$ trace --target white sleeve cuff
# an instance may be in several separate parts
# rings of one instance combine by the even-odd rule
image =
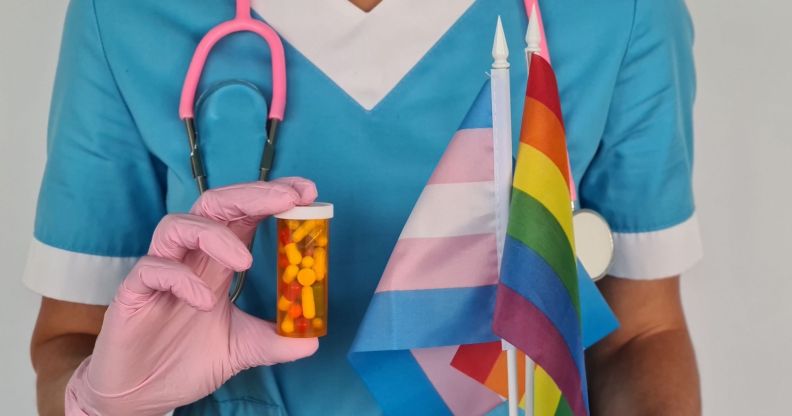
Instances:
[[[615,277],[640,280],[658,279],[678,275],[688,270],[702,258],[703,253],[699,225],[695,212],[689,219],[672,227],[656,231],[636,233],[614,233],[614,260],[608,274]]]
[[[24,284],[33,291],[43,296],[60,300],[78,303],[98,305],[109,305],[112,300],[119,285],[126,276],[138,259],[137,257],[111,257],[78,253],[52,247],[34,239],[31,244],[23,280]]]

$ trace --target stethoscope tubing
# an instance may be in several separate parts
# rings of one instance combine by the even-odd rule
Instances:
[[[190,63],[182,89],[179,106],[179,116],[185,124],[189,147],[191,168],[199,193],[203,194],[208,188],[207,180],[199,145],[194,113],[196,93],[206,61],[214,46],[225,37],[238,32],[252,32],[262,37],[270,47],[273,89],[267,123],[267,137],[262,155],[259,171],[259,181],[267,181],[274,159],[276,138],[279,125],[284,119],[286,100],[286,71],[284,47],[280,38],[275,30],[263,22],[252,18],[249,0],[236,0],[236,16],[231,20],[221,23],[209,30],[197,46]],[[246,270],[236,274],[232,288],[229,293],[231,302],[235,302],[241,293],[246,279]],[[253,241],[248,248],[252,249]]]

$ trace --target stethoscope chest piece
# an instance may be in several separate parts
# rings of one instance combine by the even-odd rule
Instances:
[[[606,220],[598,213],[589,209],[575,210],[573,217],[573,224],[575,239],[576,254],[586,271],[595,282],[606,275],[613,261],[614,255],[614,242],[611,229]]]

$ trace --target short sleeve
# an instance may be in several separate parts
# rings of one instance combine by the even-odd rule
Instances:
[[[692,190],[693,133],[692,128],[692,110],[695,93],[695,72],[692,53],[693,33],[692,23],[683,0],[636,0],[633,27],[616,83],[601,145],[580,183],[580,204],[602,213],[614,230],[615,258],[610,274],[617,277],[644,279],[668,277],[684,272],[700,259],[702,252]]]
[[[109,304],[118,285],[137,259],[147,251],[153,229],[164,214],[162,167],[150,154],[142,141],[131,115],[117,87],[109,64],[106,60],[94,7],[91,0],[72,0],[68,7],[51,105],[47,141],[47,160],[38,201],[34,234],[24,278],[25,285],[43,296],[74,302],[92,304]]]

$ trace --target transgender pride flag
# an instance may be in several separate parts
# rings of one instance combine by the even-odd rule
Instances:
[[[497,248],[494,150],[490,86],[489,81],[482,89],[459,129],[453,137],[418,200],[401,234],[370,304],[348,358],[380,404],[385,414],[438,415],[448,414],[481,415],[500,404],[503,399],[494,392],[450,365],[459,345],[480,343],[498,340],[491,328],[499,269]]]

